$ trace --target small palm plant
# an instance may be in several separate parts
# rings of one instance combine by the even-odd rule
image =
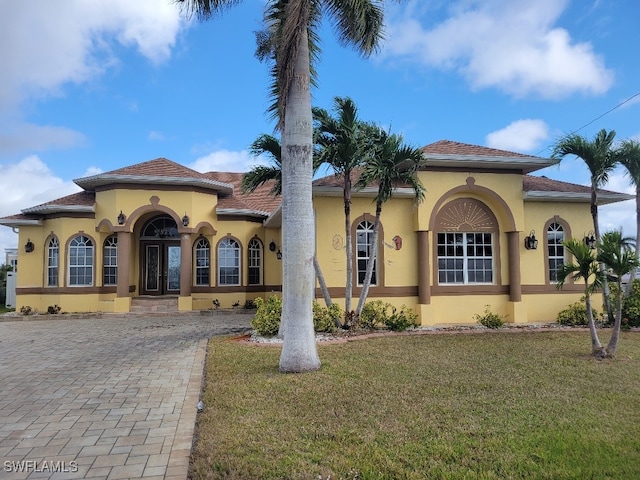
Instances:
[[[592,355],[599,358],[603,358],[607,356],[606,352],[599,339],[595,324],[591,300],[591,294],[602,285],[603,274],[599,267],[594,251],[582,241],[575,239],[570,239],[563,242],[564,246],[573,257],[573,262],[564,263],[559,269],[557,274],[558,278],[557,288],[561,289],[567,280],[578,281],[584,281],[584,296],[589,329],[590,330],[592,347]]]

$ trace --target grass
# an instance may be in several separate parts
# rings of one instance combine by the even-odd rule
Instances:
[[[322,370],[300,375],[284,375],[277,372],[280,348],[243,345],[220,338],[210,341],[203,398],[204,410],[198,415],[197,434],[190,470],[191,478],[329,479],[499,479],[507,478],[576,479],[636,478],[640,469],[640,381],[640,333],[623,332],[617,358],[611,362],[591,359],[589,334],[583,331],[459,334],[384,337],[349,343],[319,346]]]
[[[0,306],[0,314],[16,311],[15,310],[14,308],[7,308],[3,306]]]

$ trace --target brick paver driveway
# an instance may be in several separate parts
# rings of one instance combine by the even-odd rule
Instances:
[[[69,319],[62,316],[47,320],[0,322],[0,478],[14,479],[25,478],[95,478],[112,479],[135,478],[186,478],[201,384],[207,339],[215,335],[243,331],[249,328],[250,316],[217,314],[195,315],[104,317],[89,319]]]

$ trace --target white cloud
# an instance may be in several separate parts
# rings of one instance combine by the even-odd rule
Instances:
[[[591,44],[573,42],[568,31],[555,25],[567,4],[568,0],[540,0],[533,2],[522,0],[464,0],[449,4],[450,17],[430,30],[412,16],[392,20],[389,25],[388,42],[383,53],[383,58],[399,57],[417,63],[461,73],[475,89],[496,88],[516,97],[534,95],[544,98],[560,98],[576,92],[595,94],[604,93],[613,83],[613,73],[606,68],[601,57],[594,53]],[[429,11],[424,17],[429,18]]]
[[[136,48],[141,54],[153,63],[158,63],[168,58],[183,22],[174,3],[166,0],[111,0],[107,2],[52,2],[48,0],[36,0],[28,2],[15,2],[6,5],[0,18],[0,44],[11,47],[0,49],[0,70],[4,79],[0,85],[0,109],[17,108],[26,98],[59,95],[65,83],[81,83],[103,72],[118,61],[110,50],[112,38],[123,46]]]
[[[268,164],[267,160],[260,157],[253,157],[247,150],[240,151],[218,150],[198,159],[188,167],[200,172],[220,171],[223,172],[244,172],[249,170],[252,166],[260,164]]]
[[[2,202],[0,202],[0,217],[8,216],[20,213],[22,209],[34,206],[82,190],[71,181],[65,181],[54,174],[44,162],[36,155],[32,155],[16,163],[0,164],[0,190],[2,194]],[[17,243],[17,237],[10,228],[0,226],[0,263],[4,263],[4,249],[9,248],[15,248]]]
[[[486,142],[489,147],[520,152],[530,151],[539,149],[541,145],[549,136],[549,127],[544,121],[537,119],[521,119],[513,122],[504,128],[490,133],[486,136]]]
[[[164,135],[160,132],[156,131],[149,131],[148,135],[148,139],[154,141],[161,141],[165,139]]]
[[[17,122],[11,124],[5,128],[0,133],[0,153],[4,153],[17,152],[26,150],[37,151],[42,151],[54,148],[68,148],[86,144],[86,139],[83,134],[74,130],[68,128],[56,126],[42,126],[29,123]]]

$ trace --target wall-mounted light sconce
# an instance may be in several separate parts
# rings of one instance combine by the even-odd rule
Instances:
[[[182,218],[182,223],[184,227],[187,227],[189,224],[190,220],[189,216],[185,213],[185,214]]]
[[[33,241],[32,243],[30,239],[29,238],[24,247],[26,253],[30,253],[33,252],[35,247],[34,246]]]
[[[272,253],[273,252],[276,250],[276,245],[274,241],[271,241],[269,245],[269,249]]]
[[[124,224],[126,220],[126,216],[124,215],[122,209],[121,211],[117,218],[118,225],[122,225]]]
[[[596,248],[596,242],[595,233],[592,231],[588,231],[590,232],[586,234],[584,238],[584,243],[592,250]]]
[[[524,245],[526,249],[530,250],[535,249],[537,249],[538,243],[538,241],[535,236],[535,231],[531,230],[529,235],[525,237],[524,241]]]
[[[278,260],[282,260],[282,253],[278,248],[278,250],[276,254]]]

